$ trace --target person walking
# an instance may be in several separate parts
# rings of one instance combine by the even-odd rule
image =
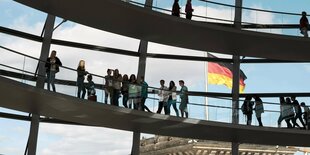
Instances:
[[[304,37],[308,37],[308,29],[309,23],[307,18],[307,14],[304,10],[302,13],[302,17],[300,19],[300,26],[299,24],[300,28],[300,33],[304,35]]]
[[[180,92],[179,96],[180,95],[181,102],[179,108],[181,112],[181,117],[184,117],[184,113],[186,118],[188,118],[188,110],[187,106],[189,101],[188,98],[188,89],[185,85],[184,81],[183,80],[179,80],[179,84],[181,88]]]
[[[308,105],[307,107],[303,101],[300,105],[302,105],[300,106],[304,108],[304,112],[303,113],[306,126],[306,129],[309,130],[310,130],[310,111]]]
[[[280,115],[278,119],[278,125],[279,129],[281,127],[281,123],[284,119],[287,125],[287,128],[291,128],[292,126],[291,122],[290,124],[290,119],[286,119],[289,118],[293,113],[293,111],[290,111],[290,105],[287,104],[284,97],[281,97],[279,98],[280,102]]]
[[[185,9],[186,15],[186,19],[187,19],[191,20],[192,16],[192,12],[195,10],[192,8],[191,0],[187,0],[186,6]]]
[[[45,65],[46,72],[47,76],[47,87],[50,92],[50,85],[52,86],[53,92],[56,92],[55,83],[54,84],[55,80],[56,73],[60,72],[59,71],[59,66],[62,66],[62,64],[60,60],[56,55],[56,51],[54,49],[51,53],[50,57],[48,58],[47,59]]]
[[[167,102],[168,100],[168,91],[167,93],[168,88],[165,86],[165,82],[164,80],[160,80],[160,83],[161,87],[160,87],[158,92],[159,100],[158,109],[156,113],[160,114],[162,110],[163,107],[164,109],[164,111],[167,116],[168,114]]]
[[[77,93],[77,97],[80,98],[84,99],[85,97],[86,91],[84,83],[85,75],[89,74],[88,73],[85,69],[85,62],[84,60],[80,60],[77,68],[77,85],[78,89]],[[81,95],[82,92],[82,97]]]
[[[292,128],[294,124],[296,124],[294,117],[295,116],[294,112],[294,108],[292,104],[291,100],[288,96],[285,100],[285,108],[286,106],[285,111],[284,118],[288,125],[287,127],[290,128]],[[297,126],[299,126],[298,123]]]
[[[295,114],[293,127],[294,129],[296,125],[297,126],[300,128],[301,127],[297,124],[297,120],[298,118],[301,123],[304,129],[306,128],[304,121],[303,123],[302,114],[302,110],[300,105],[299,104],[298,99],[297,101],[295,96],[292,96],[291,98],[293,107],[294,107]]]
[[[262,113],[264,113],[264,108],[263,103],[260,97],[256,95],[255,94],[254,100],[255,98],[255,106],[254,108],[257,120],[258,120],[259,126],[263,126],[262,120],[261,117]]]
[[[174,81],[170,81],[168,90],[169,90],[168,105],[168,113],[170,116],[170,109],[171,105],[172,105],[175,111],[177,117],[179,117],[179,113],[176,105],[177,97],[176,91],[177,87],[175,85]]]
[[[178,0],[174,0],[173,6],[172,9],[172,15],[175,16],[180,17],[180,9],[181,9],[178,2],[180,1]]]

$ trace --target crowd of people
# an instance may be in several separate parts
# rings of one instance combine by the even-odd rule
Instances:
[[[149,87],[143,76],[137,78],[135,74],[131,74],[129,78],[127,74],[121,75],[118,69],[107,69],[107,74],[105,77],[104,90],[105,94],[104,103],[116,106],[119,106],[119,100],[122,95],[122,105],[126,108],[133,108],[133,109],[151,112],[151,111],[145,104],[146,99],[148,98],[148,94],[150,90]],[[177,106],[177,87],[174,81],[170,81],[169,86],[167,87],[164,80],[160,80],[160,88],[151,90],[154,93],[158,94],[159,99],[158,102],[158,108],[156,112],[160,114],[164,108],[164,114],[169,115],[171,114],[171,105],[177,117],[179,116],[188,118],[188,111],[187,106],[189,102],[188,99],[188,90],[183,80],[179,80],[179,86],[181,87],[178,95],[180,96],[180,104],[178,109]],[[303,129],[310,129],[310,111],[308,105],[307,107],[303,101],[300,105],[295,96],[288,98],[280,97],[280,115],[278,119],[278,126],[281,127],[281,123],[284,119],[288,128],[293,128],[297,127]],[[92,75],[87,72],[85,68],[85,61],[80,59],[77,69],[77,78],[76,85],[78,89],[76,97],[84,99],[87,91],[88,100],[97,101],[95,86],[95,84],[92,80]],[[264,110],[263,102],[257,94],[252,96],[246,96],[241,108],[241,110],[246,117],[246,124],[251,126],[253,112],[254,110],[259,126],[263,126],[261,117]],[[55,76],[59,71],[59,67],[63,65],[60,60],[56,55],[56,51],[53,50],[49,58],[47,58],[45,66],[47,78],[47,89],[50,90],[50,84],[52,87],[52,91],[56,92],[55,83]],[[86,74],[88,83],[84,82]],[[301,125],[297,124],[298,119]],[[251,101],[253,97],[255,101]]]
[[[103,78],[105,79],[104,88],[105,95],[104,102],[106,104],[110,104],[114,106],[119,106],[119,100],[122,96],[122,105],[126,108],[133,108],[133,109],[151,112],[151,111],[145,104],[146,99],[148,98],[149,88],[148,84],[144,81],[144,76],[136,77],[136,74],[131,74],[128,79],[128,74],[121,75],[118,69],[107,69],[107,75]],[[169,88],[165,86],[165,81],[160,79],[160,88],[151,90],[153,93],[157,93],[159,97],[159,100],[157,113],[161,114],[161,112],[164,107],[164,114],[170,115],[170,111],[171,105],[175,111],[177,117],[180,111],[182,117],[188,117],[188,112],[187,108],[188,100],[188,88],[184,85],[184,81],[180,79],[179,84],[181,88],[179,93],[180,99],[180,105],[178,110],[177,105],[177,88],[174,81],[170,81]],[[96,91],[95,88],[95,84],[92,80],[92,75],[87,72],[85,68],[85,61],[80,59],[77,69],[77,78],[76,85],[78,89],[77,92],[77,97],[84,99],[87,91],[87,96],[88,100],[97,101]],[[56,51],[52,51],[50,56],[47,60],[45,65],[47,77],[47,87],[50,91],[50,84],[54,92],[56,92],[55,83],[55,76],[59,71],[59,67],[63,65],[60,60],[56,55]],[[86,75],[88,83],[84,83]]]
[[[308,105],[307,107],[303,101],[300,105],[299,103],[295,96],[290,96],[292,97],[280,97],[280,115],[278,119],[278,127],[281,127],[281,123],[284,119],[287,125],[287,128],[294,128],[298,127],[300,129],[305,129],[309,130],[310,128],[310,111]],[[264,108],[263,103],[259,96],[255,95],[253,96],[246,96],[244,101],[241,107],[241,109],[244,115],[246,115],[246,124],[251,126],[253,110],[254,112],[255,110],[256,117],[259,124],[259,126],[263,126],[262,120],[261,117],[262,113],[264,113]],[[301,125],[300,126],[297,122],[298,119],[299,121]],[[253,99],[254,97],[254,101],[250,101]],[[303,108],[304,110],[301,109]]]

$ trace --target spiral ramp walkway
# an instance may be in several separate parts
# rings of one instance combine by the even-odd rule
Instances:
[[[105,127],[123,130],[161,135],[201,139],[216,140],[229,142],[236,141],[242,143],[248,143],[278,145],[308,146],[309,144],[310,132],[303,130],[293,130],[264,127],[249,126],[215,122],[193,119],[187,119],[171,116],[150,113],[102,104],[80,99],[70,96],[36,88],[32,86],[2,77],[0,77],[0,90],[6,90],[6,92],[15,92],[13,93],[0,93],[1,103],[0,101],[0,106],[7,108],[29,113],[33,113],[66,121],[85,125]]]
[[[236,55],[264,58],[272,59],[305,61],[310,59],[310,54],[308,51],[310,48],[310,40],[306,38],[272,34],[258,32],[239,30],[232,28],[196,21],[192,21],[157,12],[127,3],[120,0],[57,0],[14,0],[18,2],[39,10],[85,25],[102,30],[143,40],[174,46],[205,51]]]

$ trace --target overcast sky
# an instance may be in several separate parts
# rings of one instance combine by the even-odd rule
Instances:
[[[49,124],[41,123],[38,144],[38,155],[65,155],[69,154],[80,155],[90,154],[95,155],[121,155],[130,153],[132,137],[132,133],[112,129]],[[309,85],[310,64],[242,64],[241,68],[247,76],[245,93],[277,92],[309,92],[310,84]],[[148,58],[147,62],[146,81],[152,86],[159,87],[159,80],[164,79],[168,82],[172,80],[176,81],[183,79],[191,91],[205,91],[205,62],[199,62]],[[107,68],[118,68],[122,74],[137,74],[138,58],[87,50],[53,45],[51,49],[58,51],[57,55],[67,67],[76,68],[79,60],[85,60],[87,71],[104,76]],[[134,51],[138,51],[139,40],[101,31],[68,21],[55,30],[53,38],[97,45]],[[10,0],[0,0],[0,25],[33,34],[40,35],[46,18],[46,14],[21,5]],[[0,154],[11,155],[22,154],[25,149],[30,123],[0,118]],[[271,2],[266,0],[244,0],[244,6],[281,11],[287,10],[298,13],[309,8],[310,2],[306,0],[293,1],[285,0],[275,0]],[[5,46],[32,56],[39,57],[41,44],[31,41],[3,34],[0,34],[0,45]],[[248,22],[271,23],[298,23],[299,17],[288,17],[252,11],[244,13],[243,20]],[[222,7],[193,1],[195,14],[206,15],[230,20],[234,18],[232,8]],[[1,49],[0,63],[6,64],[34,72],[36,65],[36,61],[13,54]],[[153,43],[149,43],[148,53],[159,53],[185,55],[204,56],[204,52],[166,46]],[[210,117],[214,120],[230,122],[229,112],[217,109],[211,109],[212,113]],[[190,107],[190,118],[204,118],[204,107]],[[76,73],[62,69],[56,77],[76,81]],[[273,126],[277,116],[266,112],[263,116],[263,122]],[[77,88],[57,86],[58,92],[75,95]],[[300,35],[298,30],[265,30],[268,32],[295,35]],[[172,2],[165,0],[155,0],[154,5],[170,9]],[[208,91],[219,92],[231,92],[226,87],[209,85]],[[212,99],[210,104],[230,106],[230,102]],[[190,98],[191,102],[203,103],[205,98]],[[153,101],[148,101],[149,106],[156,108],[157,102]],[[221,0],[217,2],[233,4],[234,0]],[[308,98],[301,98],[300,101],[310,103]],[[264,101],[277,102],[277,99],[263,99]],[[181,6],[184,10],[185,0],[180,0]],[[104,82],[101,79],[95,79],[96,83]],[[5,108],[0,111],[11,112]],[[278,107],[269,107],[278,111]],[[63,20],[58,18],[56,24]]]

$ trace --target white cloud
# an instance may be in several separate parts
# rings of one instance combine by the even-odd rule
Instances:
[[[39,154],[46,155],[60,155],[73,154],[77,155],[81,154],[103,155],[107,154],[112,155],[129,154],[131,150],[131,140],[132,133],[123,131],[94,127],[77,126],[61,125],[42,124],[40,130],[42,137],[48,136],[46,137],[52,136],[59,137],[54,142],[49,144],[45,147],[41,148]],[[41,141],[46,141],[45,139]]]

